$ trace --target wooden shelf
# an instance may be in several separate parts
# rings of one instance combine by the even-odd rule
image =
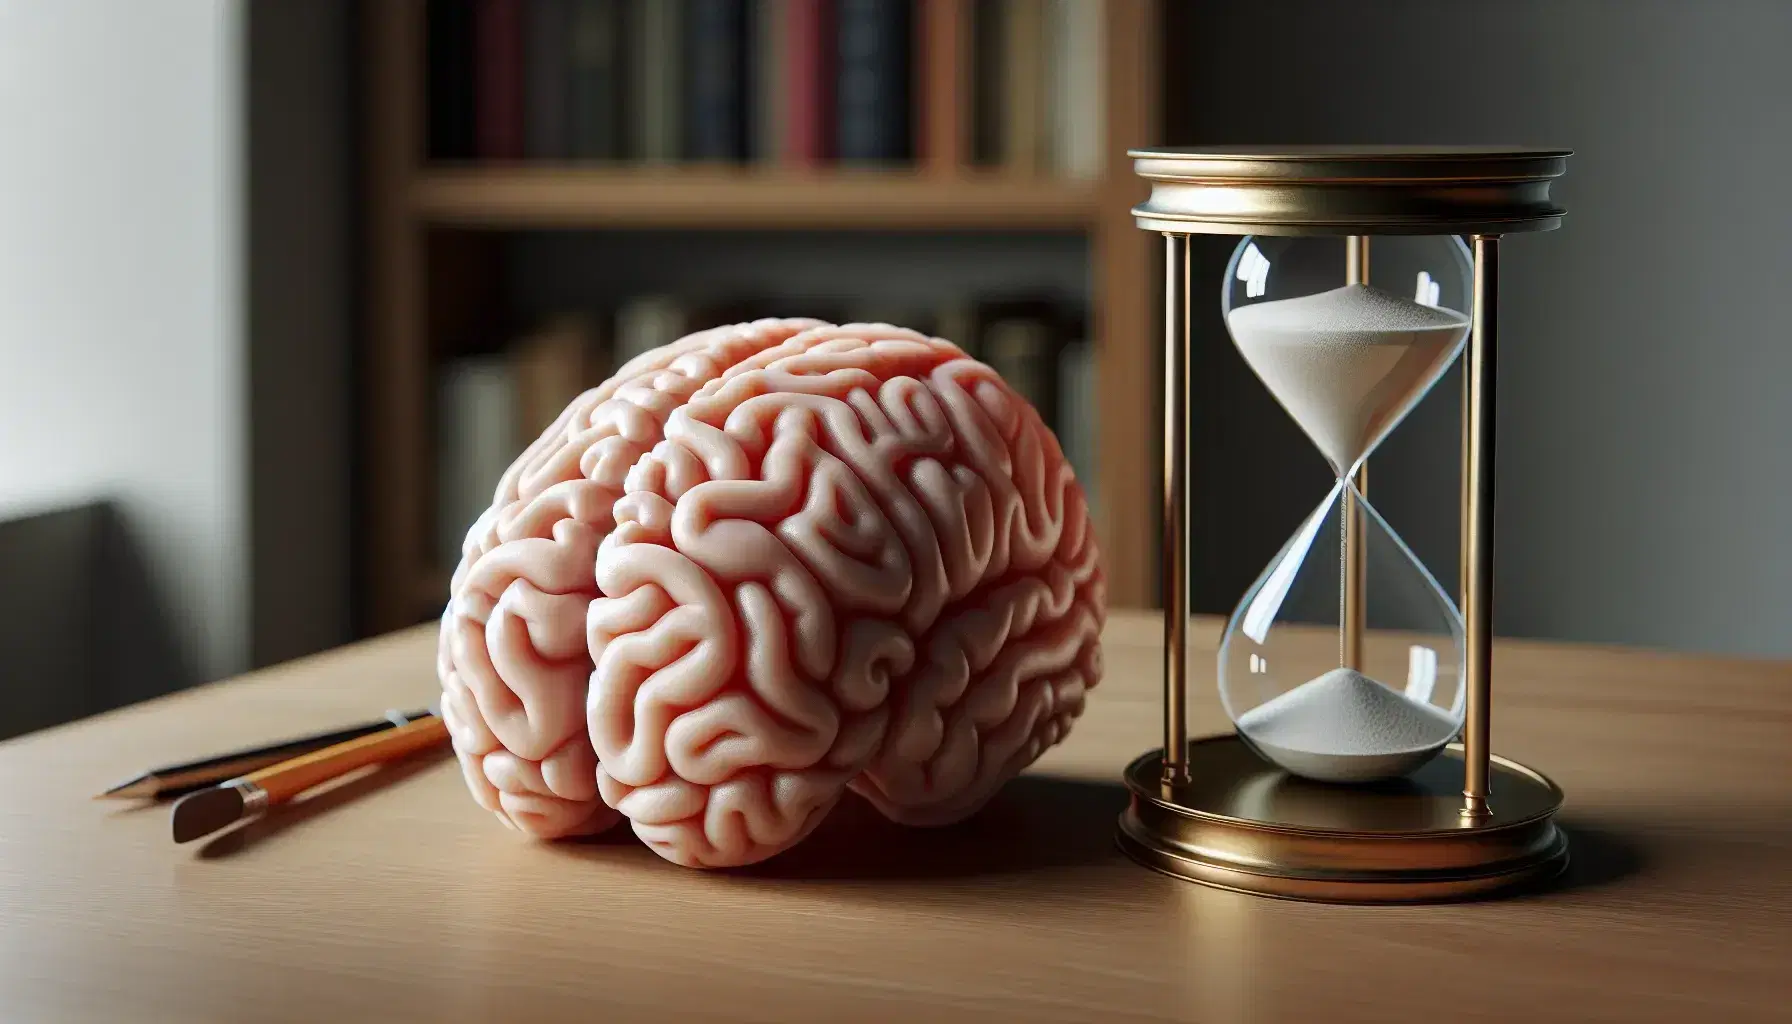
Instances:
[[[582,167],[521,165],[500,167],[431,167],[414,178],[409,192],[417,217],[433,224],[491,228],[882,229],[991,229],[1069,230],[1086,228],[1098,218],[1100,194],[1096,182],[974,174],[947,176],[908,170],[832,169],[810,173],[711,167]]]

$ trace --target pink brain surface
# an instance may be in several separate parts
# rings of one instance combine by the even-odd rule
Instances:
[[[493,505],[469,530],[442,621],[438,660],[443,712],[472,795],[508,825],[543,838],[595,834],[626,818],[649,847],[680,865],[727,868],[762,860],[800,841],[850,790],[896,822],[935,826],[963,819],[1067,732],[1102,673],[1099,635],[1105,613],[1104,577],[1084,497],[1050,430],[994,372],[946,341],[882,324],[835,326],[811,320],[766,320],[697,333],[633,360],[608,382],[576,399],[501,478]]]

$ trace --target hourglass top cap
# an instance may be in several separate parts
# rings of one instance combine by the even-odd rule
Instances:
[[[1412,234],[1490,234],[1550,230],[1559,226],[1564,211],[1550,200],[1550,183],[1565,172],[1569,150],[1494,146],[1227,146],[1223,147],[1172,147],[1129,150],[1137,174],[1152,183],[1151,197],[1131,210],[1140,228],[1178,234],[1199,233],[1283,235]]]

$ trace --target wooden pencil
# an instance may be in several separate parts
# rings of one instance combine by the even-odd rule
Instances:
[[[173,839],[178,843],[189,842],[243,820],[252,819],[314,787],[363,767],[393,760],[447,741],[449,731],[440,717],[431,717],[322,749],[185,796],[174,805],[171,817]]]
[[[94,799],[156,799],[180,796],[328,747],[370,734],[385,731],[420,719],[433,713],[429,708],[410,711],[389,710],[381,719],[349,727],[216,755],[199,760],[154,768],[95,795]]]

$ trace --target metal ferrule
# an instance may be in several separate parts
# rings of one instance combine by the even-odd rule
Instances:
[[[243,801],[242,820],[248,820],[260,816],[266,812],[270,804],[270,794],[256,783],[240,778],[224,784],[238,791]]]

